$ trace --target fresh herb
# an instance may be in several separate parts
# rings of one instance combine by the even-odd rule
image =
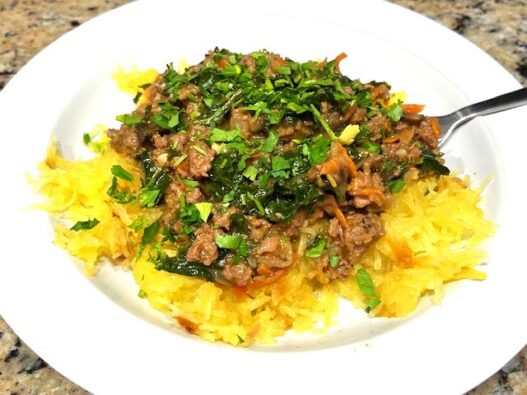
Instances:
[[[142,207],[146,207],[150,208],[155,206],[160,199],[160,190],[156,189],[155,189],[144,188],[139,191],[139,202],[141,206]]]
[[[182,155],[175,159],[174,162],[174,167],[178,167],[187,157],[187,155],[186,154],[182,154]]]
[[[227,234],[225,235],[220,235],[216,236],[215,241],[218,246],[218,247],[228,249],[237,249],[243,239],[241,235],[235,234]]]
[[[330,255],[332,256],[329,256],[329,263],[330,267],[335,268],[339,266],[340,260],[339,256],[334,255]]]
[[[179,221],[185,225],[194,225],[200,222],[201,218],[201,214],[196,205],[192,204],[186,204],[181,207],[178,213],[178,217]]]
[[[404,181],[401,179],[395,179],[388,184],[388,189],[393,193],[397,193],[401,191],[404,187]]]
[[[140,115],[136,114],[124,114],[116,116],[116,120],[128,126],[137,124],[141,122],[142,121],[142,117]]]
[[[244,170],[243,175],[252,181],[256,181],[255,180],[258,174],[258,170],[253,166],[249,166]]]
[[[159,230],[160,224],[159,220],[157,220],[150,225],[145,228],[143,234],[142,238],[141,243],[144,246],[148,244],[153,241]]]
[[[429,173],[427,172],[434,173],[440,175],[446,175],[450,174],[450,170],[445,166],[441,164],[438,160],[430,151],[423,149],[422,152],[422,164],[420,165],[420,169],[422,172]]]
[[[269,153],[273,152],[279,140],[279,138],[278,134],[273,131],[271,131],[268,135],[266,139],[260,148],[261,151]]]
[[[85,145],[88,145],[91,141],[91,135],[88,133],[84,133],[83,136],[83,141]]]
[[[312,143],[308,146],[309,156],[312,164],[315,165],[325,162],[328,156],[331,143],[325,138],[320,134],[313,139]]]
[[[357,271],[356,276],[356,281],[359,287],[361,294],[367,298],[365,302],[367,306],[366,311],[369,312],[379,305],[381,301],[380,300],[377,293],[370,274],[366,269],[361,268]]]
[[[135,200],[136,198],[134,194],[126,191],[119,190],[118,188],[117,181],[117,177],[113,176],[111,184],[107,191],[107,194],[121,204],[127,204]]]
[[[133,175],[127,171],[122,167],[119,165],[115,165],[111,167],[111,172],[115,177],[120,178],[127,181],[133,181]]]
[[[310,107],[312,113],[314,117],[321,125],[330,138],[331,140],[335,140],[336,136],[327,122],[322,116],[319,111],[315,106],[314,104],[311,104]]]
[[[144,217],[138,217],[127,227],[135,231],[136,232],[140,230],[145,228],[147,223],[147,219]]]
[[[287,178],[289,174],[290,173],[286,171],[291,168],[291,165],[289,161],[283,157],[280,156],[276,156],[272,158],[272,163],[271,167],[273,176],[276,178]]]
[[[193,145],[191,148],[195,150],[197,152],[204,156],[208,155],[207,154],[207,152],[201,147],[197,145]]]
[[[213,128],[209,137],[209,141],[212,142],[231,142],[239,138],[243,138],[239,130],[228,131],[216,128]]]
[[[207,220],[212,210],[213,206],[213,204],[209,202],[197,202],[199,203],[194,203],[194,205],[198,211],[200,215],[200,217],[203,222],[207,222]]]
[[[143,187],[139,192],[139,202],[142,207],[153,207],[159,203],[171,180],[167,172],[155,166],[148,153],[144,152],[137,157],[143,165],[145,176],[143,183]]]
[[[372,105],[372,101],[371,92],[369,89],[365,89],[357,92],[353,97],[357,105],[358,105],[363,108],[367,108],[371,106]]]
[[[182,184],[190,188],[195,188],[199,186],[199,182],[194,180],[189,179],[185,179],[183,178],[179,180]]]
[[[180,124],[180,115],[183,111],[179,108],[168,103],[161,103],[159,112],[154,114],[151,119],[155,124],[164,129],[171,130],[175,128]]]
[[[94,228],[95,226],[99,224],[99,220],[97,218],[93,218],[85,221],[79,221],[74,224],[70,229],[74,231],[87,230]]]
[[[381,152],[381,149],[379,145],[370,141],[365,141],[362,146],[365,150],[371,153],[377,154]]]
[[[309,248],[305,251],[305,256],[309,257],[310,258],[317,258],[321,256],[326,246],[326,242],[324,239],[317,237],[311,244]]]
[[[401,118],[403,114],[403,110],[401,106],[398,103],[394,103],[388,107],[386,111],[386,115],[394,122],[398,122]]]
[[[191,277],[196,277],[203,278],[209,281],[215,281],[213,280],[221,275],[218,275],[213,274],[216,269],[212,267],[207,267],[200,263],[187,261],[182,257],[176,256],[178,257],[161,257],[155,260],[155,268],[158,270],[179,274]]]

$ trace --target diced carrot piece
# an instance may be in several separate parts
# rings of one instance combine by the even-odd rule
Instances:
[[[365,187],[358,190],[355,194],[357,195],[369,197],[376,197],[381,200],[385,200],[385,196],[384,194],[381,190],[376,188]]]
[[[330,159],[322,164],[320,170],[320,174],[322,175],[331,174],[335,174],[337,173],[339,169],[338,165],[334,160]]]
[[[433,133],[436,138],[439,138],[441,134],[441,129],[438,121],[437,118],[431,118],[431,124]]]
[[[403,104],[402,107],[402,109],[404,113],[413,114],[417,114],[421,112],[424,109],[425,105],[417,104]]]
[[[227,59],[225,58],[221,58],[223,59],[219,60],[218,65],[221,69],[224,69],[227,65],[228,67],[229,63]]]
[[[346,58],[347,58],[347,54],[345,52],[341,52],[335,59],[335,61],[337,65],[343,60]]]

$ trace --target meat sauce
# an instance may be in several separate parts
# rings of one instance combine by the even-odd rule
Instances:
[[[242,287],[276,278],[299,258],[309,260],[330,278],[345,278],[361,256],[384,232],[380,216],[393,195],[403,189],[406,174],[447,173],[438,146],[439,128],[436,120],[419,114],[421,107],[391,100],[389,84],[374,82],[364,84],[340,74],[339,63],[346,55],[339,55],[335,60],[297,62],[266,51],[241,54],[216,49],[208,53],[203,61],[179,74],[170,65],[145,91],[135,111],[120,118],[123,122],[120,128],[107,131],[112,147],[121,154],[137,160],[146,171],[138,200],[143,207],[157,207],[163,210],[158,232],[164,236],[151,258],[159,269]],[[163,249],[166,245],[177,252],[177,256],[167,256]],[[300,245],[306,247],[299,256]]]

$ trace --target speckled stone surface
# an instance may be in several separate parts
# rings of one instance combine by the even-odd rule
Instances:
[[[471,0],[394,0],[393,2],[412,9],[439,22],[469,39],[491,55],[515,76],[523,85],[527,85],[527,0],[489,0],[485,1]],[[0,89],[27,61],[48,44],[66,32],[98,14],[127,2],[126,0],[0,0]],[[29,349],[0,317],[0,395],[51,394],[87,394],[87,392],[62,376]],[[472,395],[527,395],[527,346],[498,372],[468,394]]]

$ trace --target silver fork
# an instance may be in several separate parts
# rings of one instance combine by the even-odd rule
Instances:
[[[453,133],[455,129],[467,122],[478,116],[491,114],[521,106],[527,104],[527,88],[523,88],[518,90],[501,95],[484,101],[467,106],[447,115],[434,117],[438,120],[441,130],[441,135],[439,139],[439,146],[443,145]]]

